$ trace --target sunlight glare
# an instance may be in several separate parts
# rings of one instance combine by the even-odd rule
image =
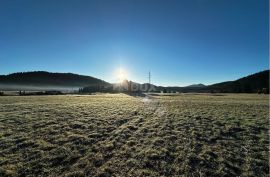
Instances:
[[[119,82],[123,82],[126,78],[127,80],[128,74],[126,70],[122,68],[118,68],[115,73],[117,81]]]

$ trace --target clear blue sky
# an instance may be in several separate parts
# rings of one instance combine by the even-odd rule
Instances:
[[[0,74],[6,74],[14,72],[41,70],[56,72],[70,72],[94,76],[110,82],[115,82],[114,70],[120,67],[125,69],[128,73],[128,78],[138,82],[147,82],[147,73],[151,69],[153,83],[159,85],[182,86],[197,83],[209,84],[222,81],[231,80],[269,68],[269,18],[268,14],[269,8],[268,0],[0,0]]]

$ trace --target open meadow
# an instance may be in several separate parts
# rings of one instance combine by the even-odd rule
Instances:
[[[0,97],[0,176],[106,176],[218,176],[268,176],[269,170],[269,139],[268,135],[269,129],[269,95],[245,94],[188,94],[152,95],[145,97],[138,97],[121,94],[101,94],[99,95],[72,95],[50,96],[6,96]]]

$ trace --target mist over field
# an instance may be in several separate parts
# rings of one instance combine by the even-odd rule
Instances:
[[[50,85],[46,86],[39,86],[23,85],[6,84],[0,84],[0,87],[2,91],[47,91],[54,90],[66,92],[69,91],[76,91],[80,88],[78,87],[66,87],[48,86]]]

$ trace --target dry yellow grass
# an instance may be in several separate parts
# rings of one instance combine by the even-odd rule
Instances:
[[[269,146],[268,130],[269,104],[269,98],[265,95],[246,94],[206,95],[201,94],[195,95],[190,94],[182,95],[159,95],[147,97],[134,97],[122,94],[102,94],[104,95],[81,96],[77,95],[65,96],[0,97],[0,176],[267,176],[269,172],[268,156]]]

